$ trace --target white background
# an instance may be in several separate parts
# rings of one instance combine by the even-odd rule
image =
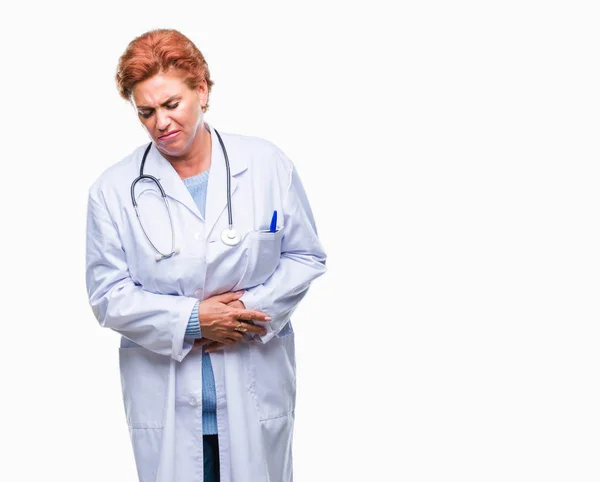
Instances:
[[[130,40],[153,27],[176,28],[191,38],[206,56],[215,83],[206,120],[222,131],[258,136],[274,142],[294,161],[304,183],[327,254],[329,272],[315,282],[293,319],[297,335],[298,397],[294,452],[296,481],[599,481],[600,473],[599,305],[600,275],[599,183],[600,81],[600,19],[594,2],[568,1],[263,2],[145,2],[13,2],[2,14],[1,156],[2,284],[2,457],[0,480],[135,481],[136,475],[122,406],[117,359],[118,334],[99,328],[88,305],[84,281],[86,190],[102,171],[148,140],[133,111],[118,95],[113,79],[118,59]]]

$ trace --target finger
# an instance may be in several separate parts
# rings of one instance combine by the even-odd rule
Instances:
[[[216,300],[225,304],[236,300],[244,294],[245,290],[239,290],[241,291],[223,293],[214,297]]]
[[[212,341],[208,339],[203,337],[204,338],[196,339],[194,342],[194,347],[198,347],[212,343],[210,342]]]
[[[247,330],[247,333],[259,334],[260,335],[265,335],[267,334],[267,330],[263,327],[259,325],[255,325],[244,322],[244,326]]]
[[[266,314],[259,311],[249,310],[239,310],[234,314],[236,319],[241,320],[254,320],[267,321],[271,321],[272,318]]]
[[[236,330],[230,334],[227,335],[228,338],[233,339],[237,342],[243,339],[244,333]]]
[[[214,342],[210,344],[205,348],[205,352],[207,352],[209,353],[216,350],[222,349],[225,345],[224,343],[218,342]]]

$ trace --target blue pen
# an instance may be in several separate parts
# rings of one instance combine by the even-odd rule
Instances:
[[[277,211],[275,210],[273,214],[270,226],[270,228],[269,232],[276,232],[277,220]]]

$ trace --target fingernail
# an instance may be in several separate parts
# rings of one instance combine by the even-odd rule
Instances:
[[[272,318],[267,316],[266,318],[265,316],[265,320],[267,321],[271,321],[272,319]]]

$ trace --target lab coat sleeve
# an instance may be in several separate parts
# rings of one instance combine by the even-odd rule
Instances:
[[[198,299],[190,297],[158,294],[147,291],[136,285],[130,276],[124,251],[117,230],[109,213],[101,190],[92,188],[88,201],[86,245],[86,283],[90,304],[94,314],[101,326],[110,328],[136,343],[156,353],[181,361],[192,348],[192,344],[184,338],[190,315]]]
[[[306,294],[312,281],[326,272],[326,254],[319,240],[316,226],[306,194],[296,170],[292,164],[289,185],[284,202],[283,238],[279,265],[271,276],[262,284],[247,289],[240,299],[247,309],[264,311],[273,319],[269,322],[255,322],[267,328],[267,332],[264,336],[252,335],[255,341],[266,343],[274,337],[287,323],[300,302]]]

